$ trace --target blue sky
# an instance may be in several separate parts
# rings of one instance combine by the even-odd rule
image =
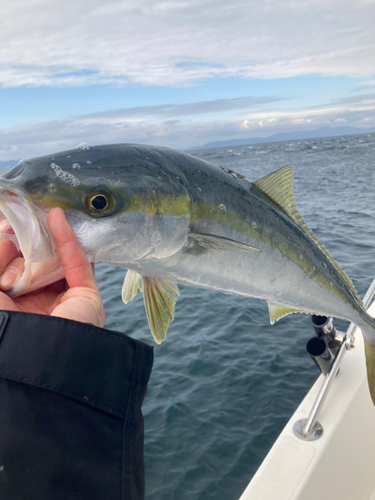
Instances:
[[[347,1],[335,0],[265,1],[237,0],[229,3],[221,0],[183,0],[175,1],[137,0],[83,0],[79,2],[72,0],[4,0],[0,8],[2,23],[0,34],[0,160],[36,156],[74,147],[83,141],[92,144],[123,142],[139,142],[185,149],[213,141],[269,135],[280,132],[342,126],[375,128],[375,4],[374,0],[358,1],[351,5]]]

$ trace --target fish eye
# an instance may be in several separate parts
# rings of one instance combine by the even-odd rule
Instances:
[[[90,193],[86,198],[86,206],[89,212],[93,215],[101,216],[102,215],[106,215],[110,214],[113,210],[115,206],[115,197],[109,192],[102,192],[98,192]]]
[[[91,200],[90,198],[90,203],[92,208],[97,211],[102,211],[106,208],[107,204],[107,200],[105,196],[101,195],[95,195]]]

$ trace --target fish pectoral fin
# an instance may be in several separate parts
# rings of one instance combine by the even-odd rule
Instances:
[[[164,279],[147,277],[142,277],[142,282],[144,302],[147,317],[150,329],[155,341],[159,344],[165,339],[167,330],[174,317],[174,310],[176,301],[179,294],[178,288],[176,284]]]
[[[132,270],[128,270],[126,275],[124,281],[122,289],[122,299],[125,304],[133,300],[136,295],[137,295],[138,291],[142,291],[142,277],[136,272]]]
[[[300,310],[296,308],[286,306],[277,304],[274,304],[270,302],[268,302],[269,311],[270,319],[270,323],[273,324],[281,318],[287,315],[294,313],[307,313],[306,311]]]
[[[188,250],[188,252],[197,254],[208,253],[240,252],[248,252],[259,251],[258,249],[249,245],[219,236],[208,234],[190,232],[188,236],[190,244],[192,244]]]

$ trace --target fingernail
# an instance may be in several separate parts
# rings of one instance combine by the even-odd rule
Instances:
[[[17,280],[18,274],[15,270],[11,269],[10,269],[5,272],[5,274],[1,276],[0,281],[0,287],[3,289],[7,290],[11,288]]]

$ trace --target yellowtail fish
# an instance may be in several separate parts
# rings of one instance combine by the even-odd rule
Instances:
[[[63,209],[89,260],[105,262],[128,269],[122,292],[124,303],[131,301],[138,291],[142,291],[150,329],[156,342],[161,343],[173,318],[179,284],[263,299],[268,302],[271,323],[290,313],[301,312],[343,318],[353,322],[361,329],[365,339],[367,365],[370,391],[375,401],[375,321],[365,310],[350,280],[304,222],[295,205],[293,191],[292,166],[286,166],[252,183],[230,170],[221,168],[187,154],[164,148],[127,144],[95,146],[82,145],[76,149],[23,161],[0,178],[1,238],[11,239],[21,250],[25,259],[25,269],[22,277],[8,294],[14,297],[35,290],[62,277],[62,269],[54,248],[46,222],[48,211],[57,205]]]

